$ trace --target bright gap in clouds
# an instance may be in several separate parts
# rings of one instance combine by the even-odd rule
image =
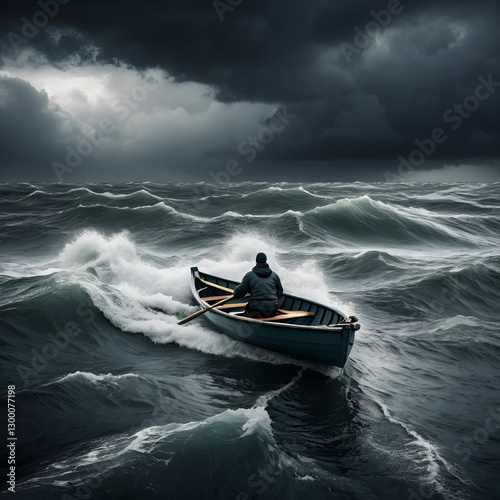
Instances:
[[[248,102],[228,104],[218,102],[215,98],[215,90],[208,86],[193,82],[177,82],[161,69],[153,68],[143,71],[124,64],[66,64],[57,68],[41,58],[31,58],[24,55],[25,65],[16,61],[6,62],[0,75],[19,79],[29,83],[38,92],[45,92],[48,98],[50,111],[58,116],[69,136],[65,143],[73,148],[86,137],[84,131],[97,130],[103,121],[113,122],[112,132],[106,133],[103,141],[85,163],[90,176],[90,167],[98,162],[101,173],[103,165],[110,179],[128,169],[147,168],[161,165],[163,174],[174,173],[177,179],[182,176],[189,180],[189,166],[197,166],[199,180],[209,181],[208,157],[220,170],[231,159],[238,156],[237,145],[250,135],[254,135],[262,128],[264,120],[272,116],[280,105]],[[65,145],[53,160],[62,163],[67,153]],[[55,142],[62,141],[54,131]],[[180,165],[188,166],[185,171]]]
[[[68,112],[91,112],[99,108],[112,106],[117,107],[121,102],[136,109],[146,98],[169,109],[180,107],[200,111],[208,108],[213,98],[213,92],[206,86],[190,82],[181,84],[174,82],[164,71],[157,69],[150,69],[141,73],[132,67],[124,65],[67,65],[61,68],[53,67],[49,63],[19,67],[5,66],[1,74],[26,81],[39,91],[45,91],[51,102]],[[136,98],[127,104],[126,98],[135,90]],[[137,87],[151,88],[145,97]]]
[[[194,82],[177,82],[162,69],[152,68],[142,71],[118,61],[116,65],[109,64],[89,63],[85,65],[68,62],[58,67],[51,65],[43,56],[28,49],[15,60],[4,59],[4,65],[0,75],[23,80],[27,82],[40,92],[44,91],[47,95],[51,105],[59,107],[62,112],[89,119],[116,112],[117,108],[125,106],[129,108],[129,115],[144,113],[157,115],[160,108],[166,112],[180,109],[192,117],[215,110],[214,127],[224,126],[224,113],[234,116],[235,112],[241,105],[247,113],[251,109],[255,110],[245,117],[245,121],[236,126],[236,130],[255,127],[255,121],[260,122],[274,113],[280,104],[245,103],[223,104],[215,100],[216,90],[208,86]]]

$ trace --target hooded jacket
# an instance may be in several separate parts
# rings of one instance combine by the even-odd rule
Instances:
[[[268,263],[257,263],[255,267],[251,271],[246,274],[240,284],[235,288],[234,297],[239,298],[244,297],[246,293],[250,293],[249,303],[255,306],[267,304],[272,304],[277,308],[279,299],[283,293],[283,289],[278,275],[270,269]]]

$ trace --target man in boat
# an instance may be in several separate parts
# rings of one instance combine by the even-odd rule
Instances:
[[[262,251],[256,255],[256,266],[244,276],[240,284],[234,289],[234,298],[239,298],[244,297],[247,293],[251,293],[245,311],[246,315],[253,318],[265,318],[274,316],[278,310],[279,299],[283,293],[283,290],[279,276],[273,271],[272,271],[267,263],[267,257]]]

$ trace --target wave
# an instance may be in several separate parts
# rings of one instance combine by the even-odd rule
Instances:
[[[59,256],[57,267],[26,277],[8,277],[3,286],[6,293],[2,309],[17,310],[19,315],[25,310],[58,311],[71,317],[79,304],[90,299],[93,305],[117,329],[124,332],[141,333],[157,344],[175,344],[205,353],[279,364],[297,363],[289,357],[256,348],[234,340],[218,332],[203,319],[181,326],[177,325],[178,320],[198,310],[191,296],[189,269],[195,263],[206,271],[239,281],[251,267],[258,251],[268,252],[270,265],[282,275],[282,281],[288,292],[329,303],[331,298],[320,272],[311,261],[302,262],[290,269],[279,264],[276,258],[278,249],[258,234],[237,234],[224,243],[225,253],[216,258],[205,258],[194,263],[189,255],[171,261],[170,250],[154,256],[145,248],[140,250],[127,231],[107,236],[96,231],[85,230],[65,245]]]
[[[447,487],[442,480],[446,475],[450,475],[463,484],[470,484],[470,481],[463,471],[454,466],[443,457],[439,449],[432,442],[421,435],[409,425],[392,416],[386,405],[379,402],[379,406],[382,411],[385,418],[394,426],[400,427],[407,435],[407,441],[402,449],[394,450],[394,446],[377,443],[376,449],[384,452],[394,458],[400,459],[406,456],[407,460],[411,462],[414,468],[414,472],[419,472],[420,479],[430,484],[433,484],[437,492],[444,495],[449,498],[448,494],[453,494]]]
[[[119,211],[123,212],[127,211],[134,212],[142,212],[146,214],[165,213],[176,216],[181,219],[188,219],[205,223],[210,222],[210,218],[201,217],[185,213],[180,212],[173,207],[167,204],[163,201],[152,205],[143,205],[134,207],[126,206],[113,206],[98,204],[85,205],[81,204],[70,210],[77,211],[80,209],[87,210],[94,210],[98,211],[101,209],[104,211]],[[65,215],[69,215],[67,211]],[[98,214],[102,216],[104,214]]]
[[[233,210],[242,213],[256,215],[263,215],[281,213],[291,210],[299,210],[303,211],[311,209],[320,200],[332,200],[329,196],[314,193],[306,189],[301,185],[295,186],[279,186],[263,183],[262,186],[250,183],[246,188],[244,184],[239,184],[232,187],[227,185],[221,193],[218,188],[214,194],[206,194],[202,197],[195,197],[195,206],[201,202],[211,210],[219,207],[222,202]]]
[[[90,195],[94,197],[102,197],[110,199],[129,199],[137,197],[145,197],[157,200],[162,200],[162,197],[156,195],[144,189],[140,189],[129,193],[121,193],[115,194],[108,191],[98,192],[92,190],[86,187],[80,187],[74,188],[65,191],[55,192],[50,192],[37,189],[28,195],[27,198],[38,195],[51,196],[65,196],[69,194],[82,193],[85,195]]]
[[[454,227],[449,223],[449,217],[440,217],[434,213],[421,208],[407,208],[371,199],[368,195],[352,199],[343,199],[331,204],[313,209],[307,212],[301,217],[300,229],[309,235],[323,239],[333,239],[339,242],[348,242],[361,244],[365,246],[376,243],[388,247],[398,247],[402,245],[424,244],[429,246],[457,244],[471,246],[475,246],[477,241],[474,237],[476,232],[473,227],[469,232],[462,222]]]
[[[442,318],[438,318],[432,321],[422,321],[414,325],[405,335],[405,341],[408,348],[412,350],[415,356],[420,356],[423,351],[430,357],[434,356],[438,359],[447,359],[449,363],[462,363],[466,359],[479,365],[486,365],[497,366],[500,361],[500,339],[497,329],[497,323],[491,320],[457,314],[458,315]]]
[[[304,188],[301,184],[297,187],[289,187],[271,186],[249,193],[243,195],[242,198],[253,197],[263,199],[269,194],[273,196],[284,196],[289,197],[291,196],[295,199],[301,196],[306,195],[310,197],[322,199],[332,199],[326,196],[313,193]]]
[[[149,215],[153,215],[161,211],[174,216],[180,221],[185,221],[189,220],[206,224],[211,224],[220,221],[229,221],[236,218],[271,220],[285,217],[290,215],[296,217],[302,215],[301,212],[290,210],[280,213],[270,215],[266,214],[256,214],[242,213],[231,210],[226,211],[219,215],[211,217],[203,217],[180,211],[162,201],[157,204],[133,207],[127,206],[111,206],[100,204],[85,205],[81,204],[68,212],[74,211],[78,213],[78,209],[88,210],[96,210],[103,209],[104,211],[139,212]],[[69,214],[66,211],[66,216]],[[104,215],[99,213],[100,216]]]
[[[457,268],[446,269],[433,273],[413,282],[402,294],[411,294],[415,306],[433,315],[451,311],[457,314],[474,316],[487,319],[496,318],[496,310],[500,295],[498,291],[498,282],[500,278],[500,271],[490,266],[480,263]]]
[[[128,234],[122,233],[109,237],[87,230],[65,246],[60,256],[61,266],[89,296],[94,304],[115,327],[124,332],[141,333],[157,344],[174,344],[211,354],[265,361],[273,364],[298,363],[287,356],[267,351],[239,342],[217,332],[204,321],[195,321],[182,326],[176,325],[179,319],[198,310],[197,306],[193,306],[188,269],[193,262],[179,261],[173,267],[159,268],[145,261],[138,253],[135,245]],[[296,292],[326,302],[330,300],[326,284],[321,281],[311,262],[305,262],[286,272],[275,260],[275,249],[252,235],[237,235],[226,245],[230,253],[220,262],[205,259],[197,263],[202,269],[239,281],[251,266],[256,254],[260,251],[267,251],[272,265],[283,277],[283,284],[290,293]]]
[[[188,265],[173,268],[159,269],[143,261],[138,254],[134,245],[127,235],[123,233],[107,238],[95,232],[86,232],[67,245],[61,254],[61,267],[74,273],[74,277],[90,296],[94,304],[114,326],[125,332],[142,333],[156,343],[165,344],[173,343],[207,353],[232,357],[239,356],[254,360],[265,359],[269,362],[280,363],[288,361],[286,357],[271,353],[265,353],[215,332],[195,322],[182,326],[177,325],[178,318],[194,313],[198,308],[189,304],[191,298]],[[93,273],[88,273],[88,269],[92,269]]]
[[[427,186],[346,184],[291,184],[245,183],[222,188],[203,211],[194,209],[194,186],[142,186],[159,198],[140,193],[141,185],[55,186],[18,187],[14,194],[0,188],[15,204],[34,189],[39,191],[17,205],[4,205],[2,244],[0,325],[2,332],[2,372],[18,384],[25,410],[18,415],[26,429],[23,472],[20,482],[28,495],[51,498],[62,494],[96,496],[111,491],[116,497],[151,488],[189,498],[231,498],[239,493],[266,498],[279,491],[305,497],[328,498],[333,492],[355,498],[383,497],[385,489],[402,498],[424,486],[447,498],[479,491],[464,485],[467,476],[453,467],[461,461],[452,447],[482,427],[489,409],[497,406],[494,371],[499,367],[498,309],[500,269],[498,254],[499,223],[494,189],[431,185]],[[231,340],[202,317],[181,327],[176,321],[198,309],[191,295],[189,268],[194,265],[207,272],[239,281],[251,267],[258,251],[265,251],[288,292],[342,308],[360,317],[362,326],[345,369],[341,372],[299,362]],[[52,354],[47,344],[71,322],[77,322],[82,331],[23,387],[18,366],[33,367],[34,352]],[[493,440],[474,451],[465,468],[473,479],[494,479],[494,468],[484,468],[497,443]],[[208,480],[185,485],[185,471]],[[77,311],[81,303],[95,318],[88,322]],[[355,468],[370,469],[378,481],[369,481]],[[101,489],[92,492],[97,477]],[[287,383],[301,371],[299,381]],[[448,426],[451,413],[456,425]]]
[[[98,205],[104,201],[113,206],[120,207],[125,203],[134,206],[156,203],[167,200],[167,198],[154,194],[143,188],[131,190],[127,188],[122,192],[114,193],[110,191],[98,191],[85,187],[79,187],[65,190],[43,189],[36,189],[22,198],[16,201],[16,207],[22,207],[22,206],[42,208],[51,212],[56,211],[66,211],[79,205],[92,204]]]
[[[81,380],[89,382],[92,384],[107,383],[111,383],[113,384],[121,380],[129,378],[139,378],[139,375],[135,374],[130,374],[114,375],[110,373],[106,374],[97,374],[86,372],[82,372],[78,371],[67,375],[57,380],[52,383],[58,384],[63,383],[67,381]]]
[[[226,409],[198,419],[191,419],[187,421],[161,422],[161,418],[151,426],[146,420],[139,430],[114,434],[86,441],[83,447],[73,448],[66,456],[50,460],[36,476],[19,483],[25,491],[36,488],[39,493],[49,486],[67,490],[79,486],[88,486],[95,483],[96,473],[100,480],[98,484],[118,492],[127,490],[121,471],[129,469],[135,469],[134,487],[142,492],[151,479],[165,491],[174,491],[184,497],[183,491],[189,491],[195,498],[210,498],[221,497],[221,489],[227,489],[227,493],[222,493],[223,497],[233,497],[236,490],[246,497],[260,495],[269,485],[273,485],[278,481],[281,487],[292,484],[295,490],[304,493],[326,488],[320,484],[315,484],[320,473],[329,484],[334,483],[335,478],[318,468],[313,460],[301,454],[294,442],[289,445],[276,439],[270,412],[266,407],[268,401],[286,391],[299,378],[300,374],[287,384],[261,397],[258,402],[249,408]],[[184,470],[188,466],[193,475],[212,478],[207,482],[200,481],[186,489]],[[350,481],[345,482],[350,490],[354,488]],[[247,482],[241,480],[241,476],[249,478]]]
[[[92,441],[87,444],[88,451],[70,456],[62,460],[51,463],[35,478],[20,483],[24,488],[39,487],[62,480],[61,486],[84,484],[95,478],[97,466],[100,474],[108,477],[129,466],[139,470],[149,467],[150,474],[155,474],[157,466],[161,464],[162,474],[169,477],[169,482],[175,481],[177,467],[173,467],[172,459],[188,463],[193,467],[201,458],[207,468],[204,472],[213,474],[216,461],[200,453],[200,449],[207,449],[207,443],[213,443],[228,461],[225,468],[229,468],[229,463],[234,464],[236,456],[242,458],[249,443],[263,451],[272,447],[279,454],[279,450],[273,441],[269,415],[261,406],[249,409],[228,410],[201,420],[182,423],[171,423],[144,428],[132,434],[118,435]],[[236,447],[231,444],[235,440],[241,440],[242,444]],[[234,459],[228,460],[233,455]]]
[[[140,189],[131,193],[125,194],[116,194],[109,192],[95,192],[89,189],[89,193],[95,196],[100,196],[112,199],[129,199],[139,197],[144,197],[151,198],[155,200],[163,200],[160,196],[155,195],[144,189]]]

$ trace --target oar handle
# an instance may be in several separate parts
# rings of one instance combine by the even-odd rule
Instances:
[[[180,325],[184,324],[193,319],[203,314],[212,309],[229,301],[235,297],[231,294],[230,296],[214,304],[187,317],[179,321],[177,324]]]

